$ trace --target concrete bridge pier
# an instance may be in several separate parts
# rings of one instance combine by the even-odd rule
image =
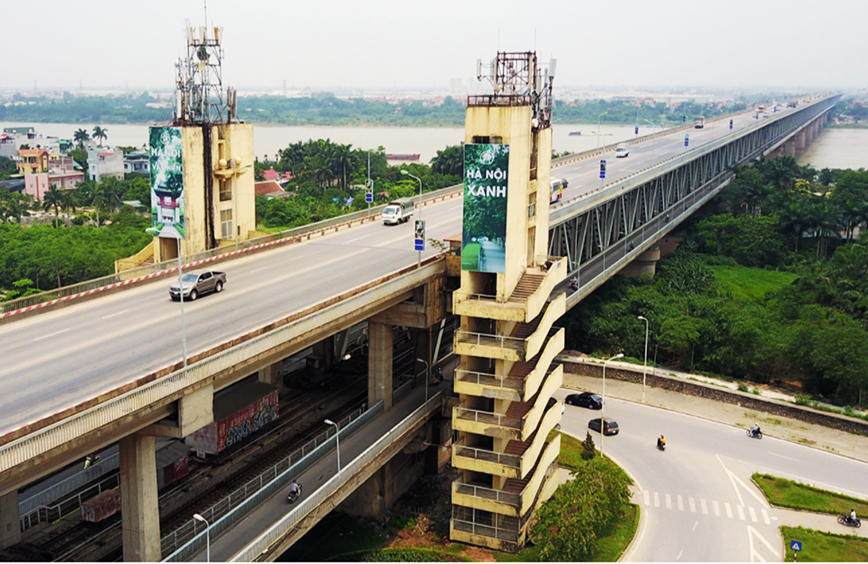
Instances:
[[[800,156],[805,153],[807,137],[808,134],[806,130],[804,130],[795,135],[795,147],[794,151],[796,156]]]
[[[783,155],[788,156],[795,158],[796,154],[796,142],[794,138],[791,138],[784,143],[783,148]]]
[[[146,435],[134,434],[119,440],[123,548],[124,562],[158,562],[161,558],[160,529],[155,448],[155,437]]]
[[[0,496],[0,549],[6,549],[20,542],[21,538],[18,491],[17,489]]]
[[[283,362],[282,360],[269,365],[264,368],[259,370],[258,375],[258,381],[265,383],[281,388],[283,385],[283,380],[281,377],[283,366]]]
[[[393,345],[394,338],[391,324],[369,321],[368,329],[369,343],[368,382],[368,406],[373,405],[383,399],[385,410],[391,409],[392,403],[392,379]]]
[[[628,277],[635,278],[643,275],[653,277],[656,272],[656,265],[659,261],[661,257],[661,251],[659,246],[655,245],[640,255],[622,269],[618,274]]]

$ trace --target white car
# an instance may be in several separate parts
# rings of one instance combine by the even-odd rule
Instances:
[[[621,143],[616,147],[615,154],[616,158],[624,158],[628,157],[629,153],[629,144],[625,143]]]

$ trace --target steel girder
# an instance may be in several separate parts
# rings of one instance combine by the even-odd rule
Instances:
[[[549,256],[568,256],[571,276],[596,262],[600,265],[581,276],[580,284],[584,285],[616,263],[622,266],[634,258],[721,190],[734,175],[734,166],[746,164],[775,149],[790,139],[819,116],[832,108],[841,96],[835,95],[806,106],[795,112],[760,121],[742,131],[693,149],[604,187],[600,191],[586,195],[552,209],[549,236]]]

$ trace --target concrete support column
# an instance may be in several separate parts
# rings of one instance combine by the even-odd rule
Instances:
[[[803,154],[805,152],[806,144],[806,133],[807,132],[803,131],[796,134],[795,139],[795,153],[799,155]]]
[[[158,495],[156,474],[155,441],[154,437],[134,434],[119,440],[123,548],[124,562],[158,562],[161,558],[161,552]]]
[[[283,360],[272,364],[262,369],[258,373],[258,381],[275,386],[279,388],[282,387],[283,383],[281,376],[283,365]]]
[[[636,258],[622,269],[617,274],[628,277],[635,278],[643,275],[653,277],[656,272],[656,265],[661,257],[660,247],[655,245]]]
[[[796,147],[795,140],[791,138],[783,144],[783,154],[786,156],[795,157]]]
[[[324,370],[330,369],[333,364],[334,356],[335,344],[334,336],[330,336],[313,345],[313,355],[319,358],[321,362],[320,363],[319,369]]]
[[[384,406],[387,411],[392,405],[392,397],[393,377],[392,373],[393,355],[393,334],[391,324],[369,322],[369,358],[368,381],[368,405],[371,406],[384,399]]]
[[[14,490],[0,497],[0,549],[6,549],[20,542],[21,536],[18,491]]]

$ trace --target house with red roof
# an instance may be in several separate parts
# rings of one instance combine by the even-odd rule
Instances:
[[[49,170],[49,156],[48,151],[41,149],[22,149],[18,151],[21,162],[16,163],[19,173],[25,175],[46,172]]]

